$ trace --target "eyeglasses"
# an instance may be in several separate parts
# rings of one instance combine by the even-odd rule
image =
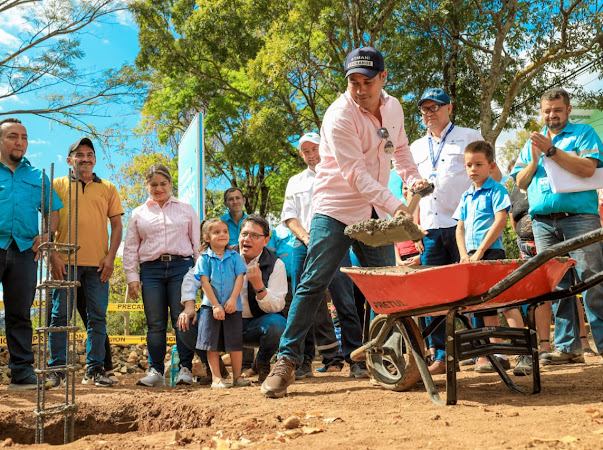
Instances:
[[[440,104],[434,104],[433,106],[427,107],[423,106],[419,107],[421,114],[425,115],[429,113],[430,112],[434,113],[438,111],[444,105]]]
[[[240,237],[244,239],[249,237],[252,241],[256,241],[261,237],[266,237],[266,235],[255,233],[245,232],[241,232],[240,235]]]
[[[394,146],[392,141],[388,139],[389,137],[389,133],[387,129],[388,128],[382,128],[377,131],[378,136],[383,139],[387,140],[385,144],[384,151],[389,154],[393,153],[394,149]]]

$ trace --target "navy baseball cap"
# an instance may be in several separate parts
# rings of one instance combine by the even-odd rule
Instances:
[[[428,100],[431,100],[441,104],[450,104],[450,98],[447,93],[443,90],[439,88],[430,88],[425,91],[417,104],[420,107],[422,103]]]
[[[379,73],[385,70],[383,55],[373,47],[363,47],[351,51],[347,56],[345,62],[345,75],[347,78],[350,74],[357,73],[362,74],[370,78],[374,78]]]
[[[73,152],[81,145],[85,145],[89,147],[95,152],[95,150],[91,140],[88,138],[82,138],[74,143],[70,146],[68,152],[68,157]]]

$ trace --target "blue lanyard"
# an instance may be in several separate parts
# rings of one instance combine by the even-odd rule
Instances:
[[[440,143],[437,155],[434,156],[433,145],[431,136],[428,136],[428,138],[430,157],[432,162],[432,166],[434,170],[436,169],[436,165],[441,153],[447,137],[453,129],[455,124],[451,124],[451,126],[443,137]]]

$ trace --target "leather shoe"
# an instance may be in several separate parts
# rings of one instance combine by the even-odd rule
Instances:
[[[434,361],[428,368],[429,371],[431,375],[445,374],[446,370],[446,362],[442,360],[434,360]]]

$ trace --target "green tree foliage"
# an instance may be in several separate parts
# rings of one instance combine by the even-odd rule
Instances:
[[[450,93],[455,105],[455,121],[462,125],[480,127],[484,137],[494,143],[505,126],[516,125],[539,102],[536,94],[559,81],[568,68],[599,56],[603,39],[600,10],[590,1],[556,2],[508,0],[467,1],[461,0],[432,1],[370,0],[277,2],[268,0],[167,0],[159,4],[152,0],[136,0],[131,7],[140,29],[140,51],[136,66],[145,73],[150,87],[143,111],[142,129],[157,131],[161,143],[175,143],[195,113],[202,112],[205,117],[205,146],[209,177],[223,176],[248,194],[248,212],[279,213],[286,179],[304,167],[293,144],[303,132],[318,131],[327,106],[345,89],[343,65],[346,54],[353,48],[371,44],[384,52],[388,69],[388,92],[402,100],[406,115],[407,132],[412,141],[422,134],[415,105],[424,88],[441,85]]]

